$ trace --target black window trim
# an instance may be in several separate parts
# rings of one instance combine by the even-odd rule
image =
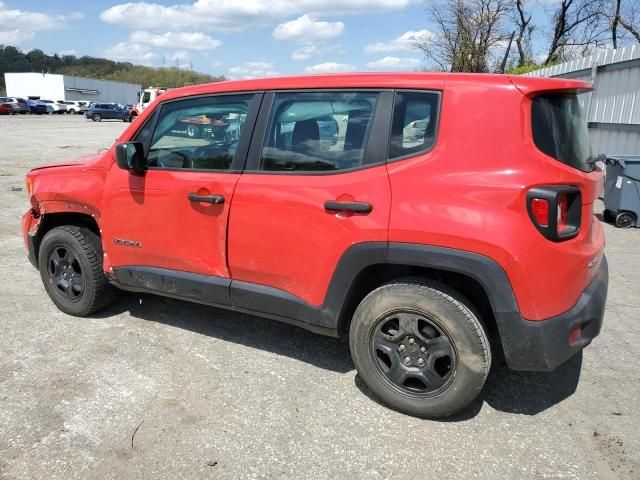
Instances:
[[[388,142],[391,126],[391,114],[395,90],[387,88],[364,88],[336,87],[330,88],[276,89],[266,91],[255,126],[245,166],[243,173],[265,175],[312,176],[341,175],[356,171],[383,165],[387,162],[388,152]],[[372,118],[372,123],[363,156],[365,161],[362,165],[347,169],[320,171],[277,171],[260,169],[260,160],[270,118],[276,94],[289,93],[353,93],[370,92],[380,94]]]
[[[150,145],[162,107],[170,103],[198,98],[225,96],[254,95],[253,99],[249,106],[245,123],[230,169],[207,169],[152,167],[147,167],[148,170],[159,171],[195,172],[223,174],[238,174],[243,172],[247,160],[247,156],[252,139],[259,111],[263,102],[264,94],[264,90],[241,91],[221,92],[184,96],[161,101],[154,109],[153,113],[140,126],[132,135],[130,141],[136,141],[137,137],[146,125],[152,122],[151,129],[152,131],[148,141],[144,145],[145,158],[148,154]]]
[[[394,94],[393,107],[391,108],[391,112],[389,120],[390,124],[390,130],[387,139],[387,146],[386,150],[387,154],[387,163],[393,163],[427,154],[435,148],[438,144],[440,123],[442,108],[443,91],[430,89],[395,89]],[[429,93],[436,94],[438,98],[437,114],[434,137],[434,141],[429,147],[394,158],[390,158],[391,138],[391,130],[393,122],[393,117],[395,110],[397,93]]]

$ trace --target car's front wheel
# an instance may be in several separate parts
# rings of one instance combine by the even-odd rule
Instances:
[[[93,114],[92,114],[91,118],[94,122],[98,122],[101,121],[102,117],[100,114],[95,113]]]
[[[452,415],[470,404],[480,392],[488,375],[491,363],[491,353],[487,334],[470,305],[459,293],[439,283],[419,280],[405,280],[384,285],[366,296],[356,310],[350,328],[350,349],[356,369],[372,393],[387,405],[401,412],[425,418],[437,418]]]
[[[114,287],[110,285],[102,269],[102,248],[100,238],[88,228],[68,225],[55,228],[46,233],[42,241],[38,256],[38,266],[44,286],[50,298],[61,311],[74,316],[86,316],[96,312],[108,306],[114,298]]]

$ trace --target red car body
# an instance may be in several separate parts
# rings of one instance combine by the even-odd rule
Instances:
[[[478,295],[494,320],[510,367],[536,371],[552,368],[589,343],[599,332],[606,295],[606,266],[603,229],[594,216],[594,203],[604,187],[602,171],[582,171],[550,157],[537,148],[532,137],[531,112],[533,99],[541,94],[587,92],[592,86],[581,81],[488,75],[420,73],[309,76],[214,83],[170,90],[146,109],[105,154],[86,157],[79,162],[37,167],[26,176],[31,207],[22,218],[24,238],[33,258],[37,257],[38,242],[47,228],[82,217],[98,226],[104,250],[103,270],[116,285],[129,290],[156,290],[162,294],[243,310],[295,323],[323,333],[336,334],[344,331],[350,296],[360,297],[379,282],[366,283],[366,277],[386,279],[385,268],[412,267],[464,282],[465,278],[484,291]],[[246,168],[226,172],[151,170],[139,176],[117,166],[115,145],[130,141],[162,104],[186,97],[243,92],[303,91],[314,90],[436,91],[442,96],[436,144],[432,149],[414,156],[328,175],[265,174]],[[578,192],[580,216],[577,233],[570,239],[555,242],[544,237],[528,210],[528,193],[540,186],[569,186]],[[224,289],[207,301],[141,279],[127,283],[124,270],[132,266],[192,274],[222,282]],[[373,207],[369,214],[325,210],[326,201],[367,203]],[[187,201],[190,194],[224,196],[224,204],[208,205]],[[366,265],[336,283],[345,268],[353,263]],[[487,266],[474,273],[463,258]],[[557,325],[564,314],[562,326],[539,330],[539,324]],[[357,245],[371,248],[355,255]],[[248,146],[247,165],[254,151]],[[427,248],[429,253],[418,253],[418,248]]]

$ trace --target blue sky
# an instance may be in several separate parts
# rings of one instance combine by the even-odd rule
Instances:
[[[93,0],[0,0],[0,44],[16,45],[24,50],[39,48],[49,53],[65,53],[98,56],[145,65],[193,67],[197,71],[237,78],[303,73],[321,73],[329,71],[412,70],[425,63],[421,54],[411,46],[412,40],[432,30],[424,6],[430,0],[150,0],[146,2]],[[549,4],[555,0],[531,0]],[[538,14],[542,7],[536,3]]]

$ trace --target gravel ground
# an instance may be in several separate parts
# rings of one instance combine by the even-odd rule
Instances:
[[[610,290],[603,333],[586,351],[551,374],[512,373],[502,366],[495,367],[479,400],[464,414],[448,421],[425,421],[392,412],[371,399],[354,371],[346,343],[271,321],[154,296],[122,293],[113,307],[92,319],[77,319],[58,312],[45,294],[37,272],[27,261],[18,221],[27,204],[23,187],[26,170],[42,163],[94,152],[109,145],[127,125],[121,122],[89,123],[81,117],[0,117],[0,471],[0,478],[40,479],[108,478],[400,478],[405,480],[435,478],[599,478],[638,478],[640,474],[640,369],[640,299],[640,230],[619,230],[607,225]]]

